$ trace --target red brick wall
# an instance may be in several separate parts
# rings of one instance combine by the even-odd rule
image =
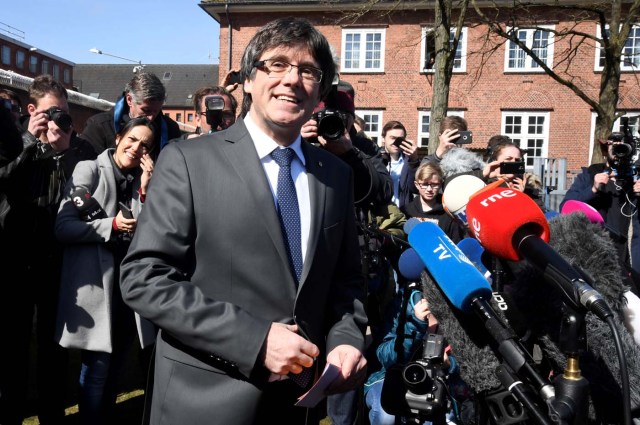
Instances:
[[[466,73],[454,74],[451,85],[449,105],[451,109],[462,109],[474,136],[473,148],[484,148],[490,136],[501,133],[501,118],[503,110],[536,111],[550,111],[548,157],[568,159],[568,170],[575,171],[589,162],[589,145],[592,128],[590,107],[567,88],[561,86],[544,73],[504,73],[505,46],[501,46],[481,68],[481,57],[477,54],[485,28],[468,26],[468,34]],[[409,138],[416,138],[418,129],[418,112],[430,109],[432,92],[432,75],[420,73],[421,28],[433,22],[433,11],[396,12],[392,15],[376,16],[358,21],[358,26],[385,24],[385,65],[383,73],[360,74],[342,73],[341,78],[351,83],[356,89],[356,108],[361,109],[375,108],[383,111],[383,122],[398,120],[405,124]],[[265,23],[283,15],[280,13],[232,14],[233,33],[232,67],[238,68],[244,48],[257,29]],[[594,72],[595,50],[594,46],[584,48],[571,64],[568,71],[579,77],[576,84],[596,99],[601,75]],[[301,16],[311,20],[323,33],[341,56],[342,27],[333,25],[337,16],[308,13]],[[640,101],[635,76],[628,73],[622,77],[621,93],[628,93],[624,107],[640,110]],[[228,50],[228,26],[222,19],[220,34],[220,84],[227,72]],[[560,52],[567,47],[569,41],[559,40],[554,47],[554,60],[558,59]],[[580,24],[579,30],[596,35],[596,23]],[[554,13],[549,19],[558,29],[567,24],[559,21],[561,17]],[[241,94],[238,90],[235,94],[241,103]],[[562,64],[553,69],[564,69]]]

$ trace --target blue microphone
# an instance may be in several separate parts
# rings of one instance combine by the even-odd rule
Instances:
[[[439,226],[431,222],[423,222],[414,227],[409,235],[409,241],[432,276],[445,295],[454,306],[460,310],[467,312],[472,311],[472,305],[475,299],[491,300],[492,290],[490,284],[471,262],[444,232]]]
[[[404,233],[408,235],[414,227],[422,222],[420,219],[414,217],[410,217],[405,223],[403,227]]]
[[[484,264],[482,260],[482,256],[485,251],[481,244],[475,239],[470,237],[467,237],[458,242],[457,246],[465,255],[488,280],[491,278],[491,273]]]
[[[401,274],[409,281],[413,282],[417,282],[421,280],[422,271],[426,268],[423,262],[416,251],[412,248],[408,248],[400,255],[398,263],[398,267]]]

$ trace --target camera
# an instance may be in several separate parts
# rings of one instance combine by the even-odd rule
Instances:
[[[399,148],[401,147],[402,142],[404,142],[406,140],[405,137],[399,137],[394,140],[393,145]]]
[[[66,133],[68,133],[71,128],[72,124],[72,119],[70,115],[64,111],[54,106],[55,107],[51,107],[44,112],[47,116],[49,120],[53,121],[60,129]]]
[[[206,120],[207,124],[211,126],[211,131],[216,131],[222,122],[222,112],[225,106],[225,102],[223,97],[219,95],[213,95],[205,97],[206,115]]]
[[[388,414],[416,417],[421,421],[429,420],[434,421],[440,419],[444,420],[448,407],[446,383],[447,376],[445,372],[444,357],[445,341],[443,335],[429,334],[425,336],[422,358],[408,363],[401,369],[388,369],[382,391],[381,401],[382,406]]]
[[[243,84],[243,80],[240,72],[238,71],[231,71],[229,74],[229,81],[228,79],[229,84]]]
[[[328,141],[334,141],[339,139],[343,134],[345,130],[348,117],[347,114],[341,111],[332,109],[323,109],[313,114],[313,118],[318,124],[318,135],[323,137]]]
[[[525,172],[525,166],[524,161],[513,161],[511,162],[504,162],[500,163],[500,174],[504,174],[523,175]]]
[[[471,144],[473,140],[471,131],[459,131],[459,137],[453,141],[456,144]]]
[[[632,183],[640,178],[640,172],[637,166],[633,163],[636,153],[638,144],[640,140],[634,137],[629,123],[629,117],[621,117],[621,132],[613,132],[607,139],[613,143],[611,146],[611,154],[613,158],[609,175],[622,179],[626,179]]]

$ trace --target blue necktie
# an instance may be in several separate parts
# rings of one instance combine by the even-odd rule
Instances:
[[[278,148],[271,153],[272,157],[280,167],[278,176],[277,193],[278,214],[284,238],[288,253],[289,261],[296,278],[296,283],[299,283],[301,277],[303,264],[301,245],[301,225],[299,208],[295,186],[291,174],[291,162],[295,156],[295,152],[289,148],[282,149]],[[312,375],[312,368],[306,368],[299,374],[289,373],[290,379],[302,388],[306,388],[310,383]]]
[[[296,153],[290,148],[281,149],[277,148],[271,154],[272,157],[280,167],[278,176],[277,191],[277,195],[278,213],[283,234],[288,253],[290,264],[296,278],[296,282],[299,283],[301,277],[303,265],[301,243],[301,222],[298,201],[294,184],[291,173],[291,163]]]

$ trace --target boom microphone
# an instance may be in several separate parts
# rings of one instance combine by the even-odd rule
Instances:
[[[106,218],[107,216],[105,212],[100,205],[85,188],[78,188],[71,195],[72,202],[79,212],[82,220],[89,222],[97,219]]]
[[[465,174],[455,177],[447,184],[443,193],[443,204],[445,211],[461,223],[467,226],[466,207],[470,197],[475,193],[485,187],[484,181],[477,177]]]
[[[626,241],[627,237],[606,224],[601,214],[593,207],[585,202],[574,200],[567,200],[563,205],[560,212],[563,215],[581,212],[585,214],[591,223],[599,224],[607,230],[613,238],[619,241]]]
[[[458,242],[458,247],[465,255],[488,280],[490,279],[491,273],[484,264],[482,260],[482,256],[485,250],[482,246],[475,238],[467,237]]]
[[[514,261],[525,258],[543,272],[544,277],[560,290],[568,304],[578,311],[591,311],[605,322],[613,313],[601,295],[583,280],[583,276],[547,244],[550,236],[549,225],[542,212],[531,198],[525,194],[516,190],[501,188],[495,188],[469,200],[467,211],[471,232],[489,252],[499,257]]]

